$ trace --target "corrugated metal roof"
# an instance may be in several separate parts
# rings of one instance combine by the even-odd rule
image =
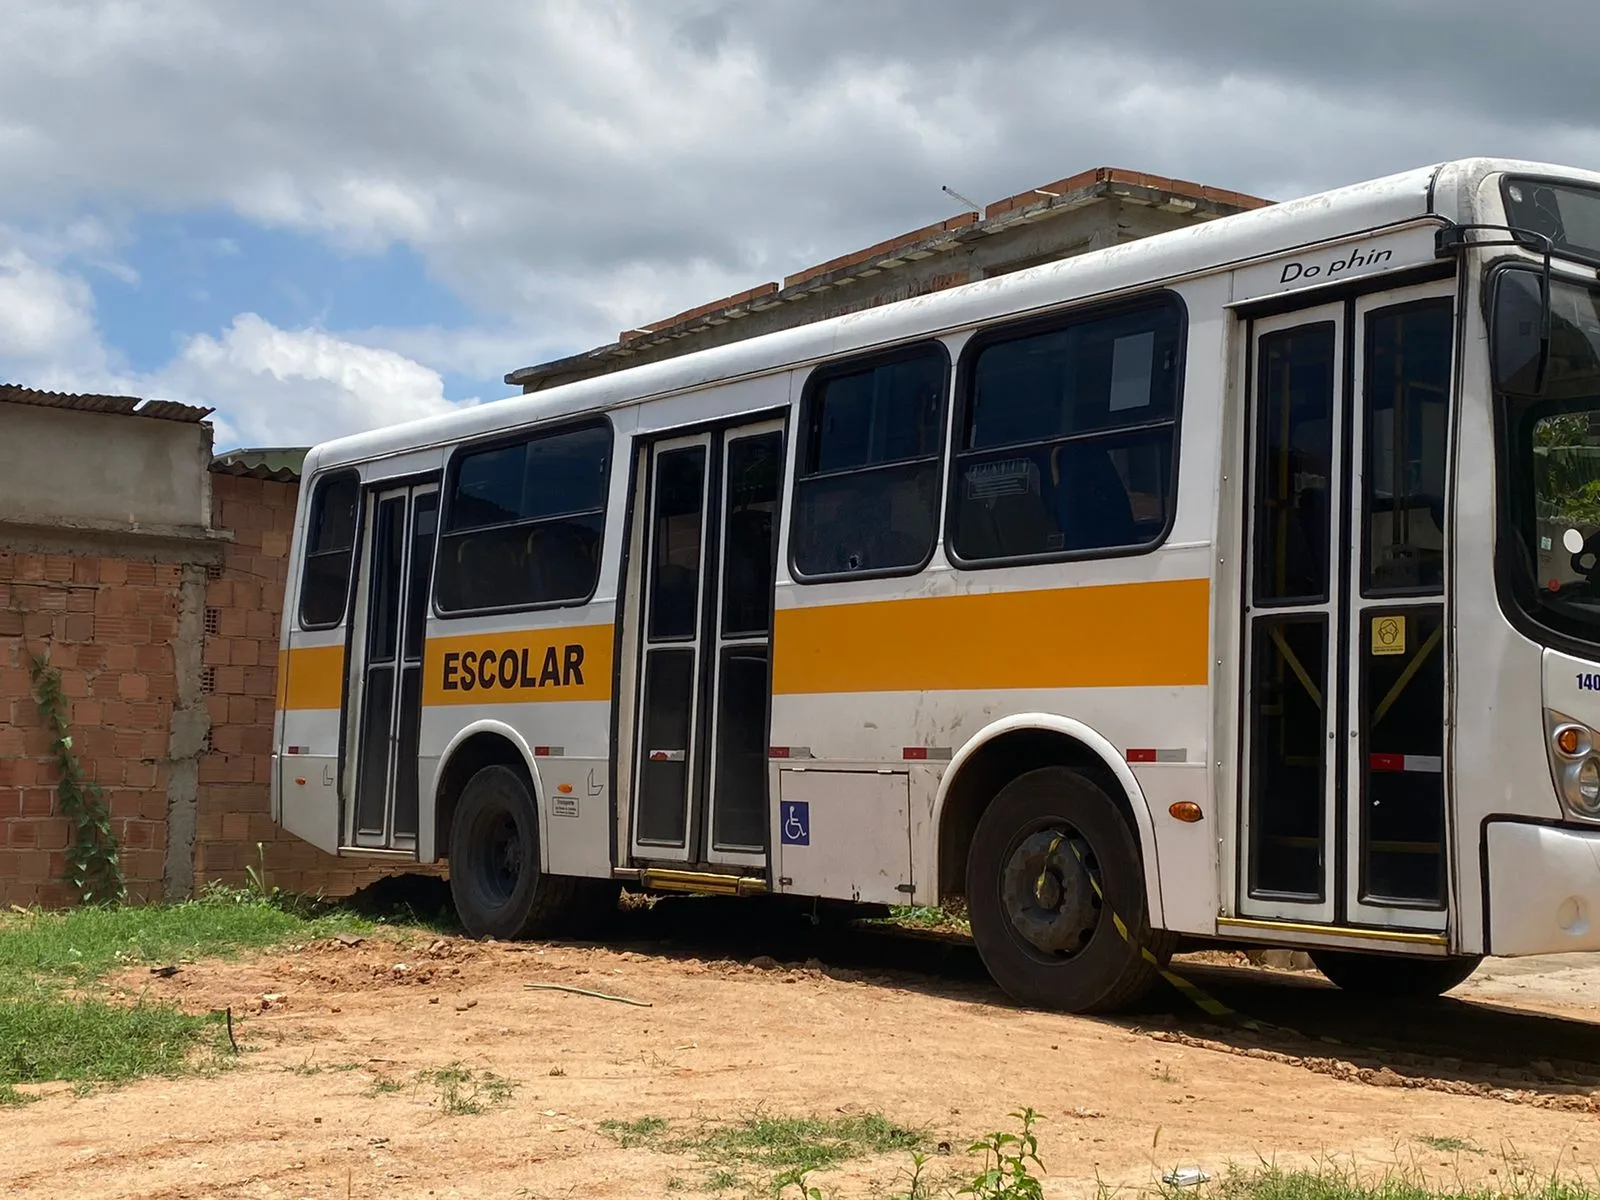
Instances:
[[[232,476],[270,480],[287,483],[299,480],[309,447],[295,448],[242,448],[215,455],[210,468],[212,472]]]
[[[52,408],[120,415],[145,417],[187,423],[200,423],[215,409],[162,400],[145,400],[135,397],[50,392],[0,382],[0,401]]]

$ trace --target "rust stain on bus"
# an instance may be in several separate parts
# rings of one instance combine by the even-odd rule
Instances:
[[[1205,578],[1172,581],[882,601],[779,610],[775,617],[773,694],[1155,686],[1204,686],[1209,678],[1209,583]]]

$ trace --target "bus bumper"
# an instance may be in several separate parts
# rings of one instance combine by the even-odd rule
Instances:
[[[1600,949],[1600,830],[1510,822],[1491,822],[1486,829],[1488,953],[1499,957]]]

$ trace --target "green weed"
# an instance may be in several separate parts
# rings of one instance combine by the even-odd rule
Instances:
[[[1285,1171],[1270,1167],[1250,1172],[1230,1172],[1204,1190],[1207,1200],[1600,1200],[1600,1193],[1590,1184],[1554,1176],[1540,1177],[1508,1171],[1501,1183],[1467,1186],[1459,1182],[1431,1181],[1414,1169],[1389,1168],[1369,1179],[1353,1168],[1326,1166],[1315,1171]]]
[[[101,978],[114,969],[147,965],[175,966],[205,956],[224,956],[299,939],[309,940],[341,931],[373,928],[371,923],[335,910],[310,917],[286,904],[281,896],[214,888],[201,899],[173,905],[127,906],[86,906],[62,912],[31,911],[0,916],[0,1086],[54,1080],[119,1082],[146,1075],[214,1068],[223,1061],[222,1015],[189,1015],[170,1003],[141,999],[128,1003],[107,995]]]
[[[952,905],[948,907],[932,906],[895,906],[891,908],[890,916],[879,923],[891,924],[913,929],[944,930],[970,935],[970,922],[964,907],[959,905]]]
[[[449,1116],[477,1115],[509,1102],[515,1088],[513,1082],[490,1071],[475,1071],[457,1062],[443,1067],[417,1073],[417,1080],[434,1084],[438,1092],[440,1111]]]
[[[0,1107],[16,1107],[35,1101],[38,1097],[17,1091],[13,1084],[0,1085]]]
[[[978,1200],[1043,1200],[1042,1184],[1032,1173],[1031,1167],[1044,1169],[1037,1152],[1038,1144],[1033,1128],[1040,1117],[1032,1108],[1024,1108],[1012,1114],[1023,1126],[1020,1134],[997,1132],[970,1144],[969,1153],[984,1153],[984,1168],[957,1194],[973,1196]]]
[[[632,1121],[607,1120],[600,1123],[599,1131],[614,1140],[622,1148],[626,1149],[644,1146],[653,1146],[668,1133],[668,1123],[664,1118],[648,1116]]]
[[[1419,1143],[1437,1151],[1451,1153],[1467,1152],[1481,1153],[1481,1149],[1468,1139],[1455,1136],[1439,1136],[1423,1135],[1416,1139]]]
[[[0,1085],[58,1080],[119,1082],[151,1074],[173,1074],[200,1065],[215,1065],[222,1045],[214,1036],[209,1064],[195,1062],[194,1053],[208,1027],[220,1034],[219,1018],[186,1014],[171,1004],[139,1002],[127,1006],[94,998],[66,999],[41,990],[33,994],[0,998]]]

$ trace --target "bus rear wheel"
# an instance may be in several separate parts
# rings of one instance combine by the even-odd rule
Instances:
[[[549,875],[541,871],[536,807],[528,784],[514,769],[494,764],[476,772],[464,787],[452,820],[449,850],[449,881],[458,916],[469,936],[511,940],[552,934],[570,917],[577,895],[579,880]]]
[[[1415,958],[1330,950],[1310,950],[1310,957],[1321,973],[1341,990],[1352,994],[1373,997],[1422,999],[1438,997],[1464,982],[1482,962],[1481,956],[1441,958]]]
[[[1031,1006],[1077,1012],[1108,1011],[1126,1007],[1142,996],[1159,976],[1156,967],[1140,953],[1140,944],[1162,962],[1170,955],[1170,939],[1148,930],[1143,871],[1134,834],[1111,798],[1082,773],[1063,767],[1047,767],[1024,773],[1001,789],[980,818],[968,853],[967,894],[973,937],[984,964],[1000,987],[1016,1001]],[[1125,922],[1127,938],[1117,929],[1113,911]]]

